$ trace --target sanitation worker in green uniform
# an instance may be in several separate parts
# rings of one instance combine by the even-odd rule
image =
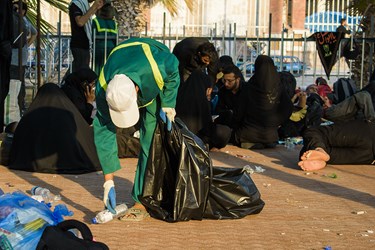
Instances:
[[[116,171],[120,169],[116,137],[116,127],[126,128],[134,125],[140,120],[140,142],[141,146],[132,194],[135,204],[121,219],[137,221],[149,216],[138,198],[143,192],[144,176],[150,148],[159,115],[169,122],[174,121],[176,100],[179,82],[178,60],[165,45],[152,39],[146,38],[131,38],[121,43],[113,49],[101,71],[96,87],[96,94],[97,114],[93,122],[95,143],[104,174],[104,194],[103,201],[106,207],[115,214],[116,194],[113,178]]]
[[[110,3],[105,5],[96,12],[96,17],[93,19],[92,24],[93,32],[95,40],[95,49],[94,64],[95,66],[94,71],[99,75],[102,67],[104,64],[107,57],[116,45],[117,34],[118,32],[118,27],[116,22],[114,19],[115,14],[115,10]]]

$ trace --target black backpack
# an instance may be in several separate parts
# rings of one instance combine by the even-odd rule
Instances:
[[[15,48],[19,48],[19,47],[23,48],[26,44],[28,31],[24,22],[23,21],[22,29],[20,29],[19,24],[19,14],[15,11],[13,11],[13,32],[12,47]]]
[[[333,85],[333,103],[336,104],[341,102],[345,99],[351,96],[357,92],[357,89],[354,80],[353,80],[349,78],[339,78]]]
[[[109,250],[109,247],[103,243],[99,242],[93,241],[93,236],[88,226],[80,221],[74,220],[66,220],[54,226],[50,226],[46,227],[38,244],[36,250],[94,250]],[[79,238],[72,233],[69,229],[77,229],[81,234],[83,239]]]

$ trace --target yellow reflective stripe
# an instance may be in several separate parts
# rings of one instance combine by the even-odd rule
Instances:
[[[153,103],[154,99],[149,102],[141,106],[139,106],[139,108],[143,108]]]
[[[102,67],[99,77],[99,82],[102,88],[106,91],[107,87],[107,83],[104,76],[104,67]]]
[[[164,84],[163,78],[161,74],[157,64],[152,54],[149,44],[141,42],[132,42],[134,43],[129,43],[121,44],[114,48],[110,54],[110,55],[119,49],[132,46],[141,45],[146,57],[148,60],[150,64],[153,74],[155,81],[156,82],[158,87],[161,90],[163,88]]]
[[[101,28],[99,23],[96,17],[95,19],[92,19],[95,21],[97,30],[99,32],[103,32],[108,31],[106,32],[116,33],[116,35],[118,31],[117,26],[117,22],[115,22],[115,29],[113,29]]]

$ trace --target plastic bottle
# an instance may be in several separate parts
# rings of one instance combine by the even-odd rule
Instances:
[[[295,145],[292,139],[292,138],[289,137],[285,139],[285,147],[289,150],[293,150],[295,147]]]
[[[61,199],[60,195],[55,195],[51,193],[49,189],[36,186],[34,186],[31,190],[31,194],[34,196],[42,196],[45,203],[51,203],[58,200],[62,200]]]
[[[100,224],[108,222],[112,220],[125,214],[128,209],[127,205],[123,203],[124,204],[120,204],[115,207],[116,214],[111,213],[108,209],[104,210],[100,212],[92,219],[92,223],[96,224]]]

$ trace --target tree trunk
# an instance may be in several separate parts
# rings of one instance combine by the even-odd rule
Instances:
[[[372,63],[371,67],[374,68],[375,62],[375,55],[374,50],[375,46],[373,42],[366,42],[364,49],[365,50],[363,62],[363,86],[368,85],[371,75],[372,69],[370,69],[370,55],[371,43],[373,48],[372,55]],[[352,67],[353,81],[354,79],[359,90],[360,87],[361,79],[361,73],[362,51],[362,42],[358,42],[357,45],[360,51],[359,56],[353,62]],[[375,14],[375,6],[372,6],[368,11],[366,16],[362,17],[364,18],[362,22],[363,29],[365,33],[365,38],[370,38],[371,15]],[[359,39],[362,41],[363,32],[359,32],[353,37]]]
[[[128,36],[139,36],[144,29],[146,24],[146,19],[144,14],[148,7],[145,3],[139,0],[112,0],[112,4],[117,11],[117,18],[119,30],[119,35]]]

